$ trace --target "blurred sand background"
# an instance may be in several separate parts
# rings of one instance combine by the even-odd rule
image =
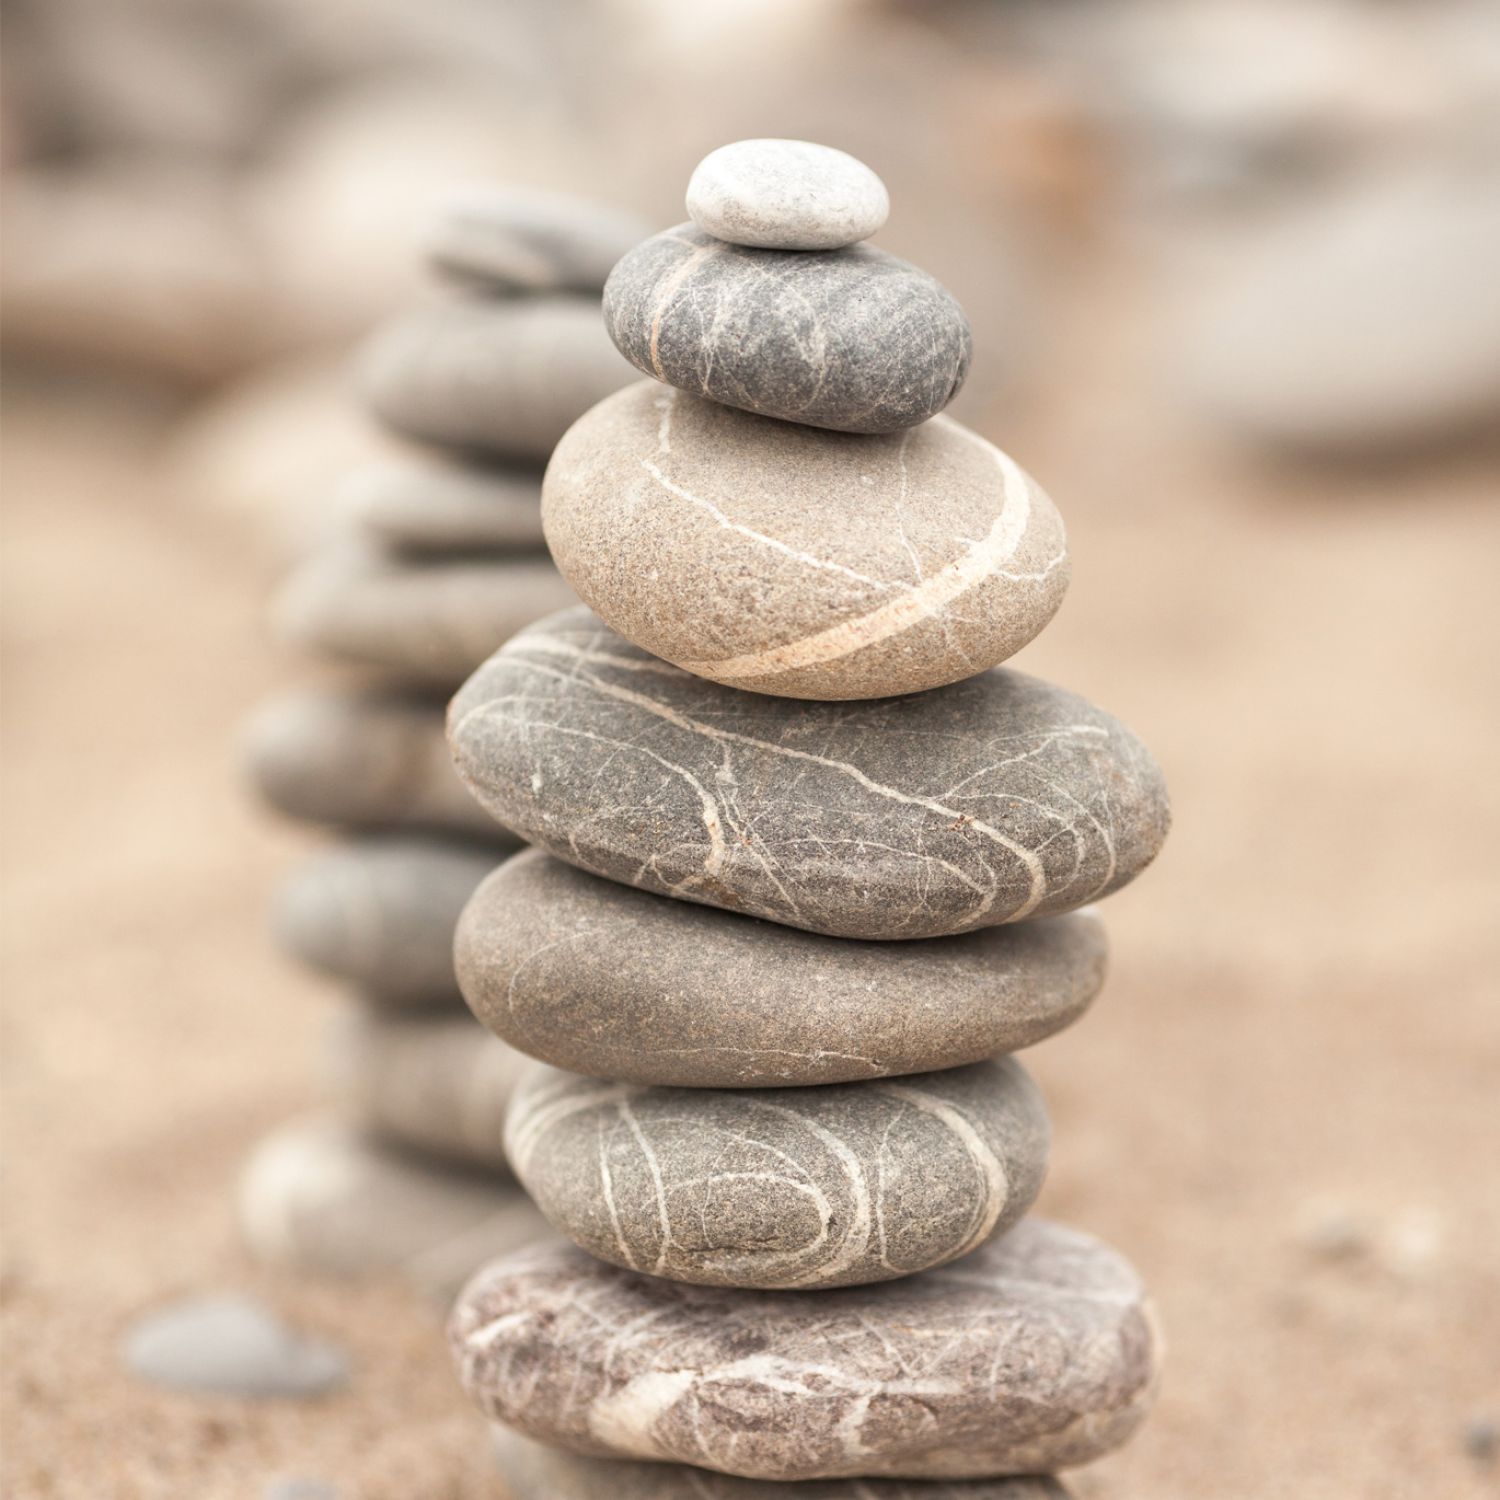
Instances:
[[[1408,358],[1389,341],[1439,315],[1454,329],[1493,329],[1494,260],[1348,268],[1395,375],[1360,413],[1315,372],[1368,365],[1316,324],[1262,320],[1259,342],[1198,341],[1241,287],[1273,288],[1346,198],[1417,178],[1461,220],[1500,162],[1500,25],[1486,6],[1317,4],[551,6],[359,1],[34,0],[5,8],[3,1373],[7,1495],[256,1498],[278,1476],[318,1478],[341,1496],[505,1497],[430,1308],[391,1284],[320,1283],[265,1271],[239,1248],[233,1182],[251,1143],[317,1092],[314,1060],[330,997],[274,955],[262,931],[265,893],[308,836],[271,822],[239,785],[235,741],[249,709],[293,669],[264,636],[264,592],[323,511],[335,475],[372,442],[346,403],[338,371],[359,332],[407,293],[422,205],[449,178],[522,178],[598,193],[674,223],[681,186],[706,149],[747,133],[809,136],[848,148],[882,173],[896,208],[882,243],[938,274],[969,308],[980,355],[958,411],[1035,472],[1064,510],[1075,552],[1066,608],[1017,662],[1120,713],[1154,747],[1174,793],[1176,828],[1158,867],[1111,904],[1113,977],[1094,1013],[1027,1055],[1054,1113],[1055,1146],[1041,1210],[1109,1238],[1140,1266],[1158,1297],[1171,1357],[1157,1414],[1127,1451],[1073,1478],[1079,1500],[1450,1500],[1500,1493],[1499,379],[1459,332]],[[132,1317],[197,1289],[259,1291],[297,1325],[338,1339],[357,1362],[348,1391],[311,1403],[166,1396],[133,1382],[116,1341]],[[1289,393],[1308,428],[1290,436],[1263,415]]]

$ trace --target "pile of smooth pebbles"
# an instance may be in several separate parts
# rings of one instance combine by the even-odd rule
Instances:
[[[1133,879],[1159,851],[1170,822],[1162,776],[1126,727],[1077,695],[998,665],[1044,628],[1061,602],[1069,572],[1062,520],[1042,489],[1003,451],[940,412],[963,382],[971,347],[964,310],[931,276],[865,243],[889,209],[880,179],[846,154],[799,141],[745,141],[712,153],[692,177],[688,223],[629,249],[604,284],[604,326],[646,380],[605,397],[562,436],[544,478],[542,518],[552,557],[585,603],[521,631],[472,675],[449,706],[449,738],[460,776],[491,815],[533,846],[480,881],[457,921],[457,979],[473,1011],[501,1040],[532,1056],[506,1106],[504,1149],[522,1185],[566,1239],[497,1257],[472,1279],[451,1314],[451,1342],[464,1387],[495,1424],[508,1482],[519,1498],[641,1494],[1029,1500],[1062,1494],[1051,1474],[1113,1450],[1137,1429],[1156,1387],[1160,1346],[1142,1284],[1120,1255],[1083,1233],[1025,1216],[1043,1182],[1050,1130],[1040,1093],[1012,1054],[1077,1020],[1103,984],[1106,938],[1092,903]]]
[[[288,877],[274,902],[274,938],[287,955],[343,986],[351,1000],[325,1048],[331,1112],[291,1123],[258,1147],[241,1184],[242,1225],[257,1252],[298,1268],[339,1273],[400,1270],[445,1297],[488,1256],[531,1241],[547,1229],[505,1165],[500,1126],[522,1061],[503,1043],[476,1028],[464,1008],[453,970],[453,931],[466,901],[518,841],[477,807],[454,772],[442,732],[445,699],[493,650],[523,627],[575,600],[545,553],[539,507],[542,466],[573,419],[632,378],[600,325],[600,292],[611,265],[644,231],[633,218],[569,196],[492,187],[456,194],[431,233],[432,297],[376,333],[358,369],[365,404],[388,429],[410,441],[410,456],[350,478],[335,533],[286,583],[273,608],[277,633],[321,669],[321,681],[266,705],[248,733],[248,772],[262,799],[285,816],[334,831],[338,840]]]

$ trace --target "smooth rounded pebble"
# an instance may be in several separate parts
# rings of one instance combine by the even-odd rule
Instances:
[[[480,885],[457,924],[455,959],[460,987],[478,1019],[517,1049],[574,1073],[635,1083],[718,1088],[757,1088],[855,1081],[954,1067],[1031,1045],[1076,1020],[1103,986],[1107,947],[1103,923],[1093,911],[906,943],[861,942],[827,937],[653,895],[587,874],[537,849],[509,859]]]
[[[492,1441],[498,1465],[513,1500],[1068,1500],[1068,1493],[1054,1478],[1028,1477],[952,1482],[888,1479],[843,1479],[785,1484],[741,1478],[692,1467],[596,1458],[563,1452],[526,1439],[505,1426],[492,1426]]]
[[[573,1246],[540,1246],[484,1268],[463,1291],[450,1318],[450,1337],[461,1379],[484,1415],[555,1446],[584,1454],[684,1463],[771,1482],[868,1476],[954,1479],[1042,1473],[1091,1461],[1129,1439],[1150,1406],[1159,1362],[1158,1339],[1140,1281],[1124,1259],[1090,1236],[1030,1218],[960,1263],[880,1286],[805,1293],[695,1287],[606,1265]]]
[[[480,1264],[555,1235],[534,1206],[509,1178],[452,1168],[378,1144],[353,1126],[328,1116],[310,1116],[285,1125],[258,1146],[244,1169],[239,1188],[240,1228],[253,1252],[266,1261],[300,1272],[347,1276],[400,1274],[421,1290],[447,1301]]]
[[[761,1288],[827,1288],[891,1280],[954,1261],[1012,1225],[1033,1202],[1045,1175],[1050,1130],[1040,1094],[1015,1059],[1003,1058],[901,1079],[755,1091],[657,1088],[584,1078],[535,1064],[515,1093],[506,1124],[506,1150],[516,1174],[549,1222],[591,1254],[627,1269],[704,1285]]]
[[[391,464],[362,471],[351,477],[342,491],[340,509],[378,543],[397,553],[415,558],[461,554],[538,551],[544,543],[540,514],[540,474],[531,468],[508,468],[435,462]]]
[[[728,686],[797,698],[856,699],[921,691],[972,676],[1012,656],[1044,628],[1062,603],[1070,574],[1063,521],[1047,495],[1007,454],[951,418],[939,417],[896,436],[856,437],[759,417],[643,381],[607,399],[575,424],[557,448],[544,480],[543,518],[551,554],[576,593],[612,628],[654,655]]]
[[[428,259],[434,268],[458,281],[506,293],[599,292],[616,260],[649,232],[644,221],[623,210],[570,194],[521,186],[471,185],[452,190],[436,217],[428,247]]]
[[[519,841],[480,806],[456,774],[444,735],[444,700],[324,689],[285,695],[265,704],[248,725],[243,754],[247,776],[265,802],[286,817],[349,828],[419,829],[481,838],[496,851],[515,850]]]
[[[420,564],[398,561],[366,547],[350,545],[328,550],[309,559],[284,586],[273,605],[273,621],[282,638],[307,653],[381,672],[395,681],[447,689],[455,686],[498,646],[525,625],[572,602],[574,595],[548,560],[515,558],[435,561]]]
[[[706,234],[735,245],[794,251],[827,251],[850,246],[876,233],[885,224],[890,208],[888,193],[880,178],[864,163],[835,148],[798,140],[753,138],[720,147],[704,158],[693,172],[685,196],[689,218]]]
[[[138,1319],[125,1333],[122,1343],[123,1360],[135,1375],[154,1384],[184,1391],[240,1397],[310,1397],[324,1394],[348,1383],[349,1363],[343,1351],[330,1342],[295,1332],[259,1299],[237,1294],[198,1296],[154,1310]]]
[[[496,854],[480,846],[408,836],[366,838],[330,848],[313,857],[283,880],[273,904],[272,927],[279,947],[313,969],[353,985],[369,997],[385,1004],[429,1007],[450,1005],[458,996],[453,964],[453,938],[459,915],[481,881],[496,867]]]
[[[813,255],[728,245],[688,223],[658,234],[631,251],[612,271],[604,293],[605,326],[618,349],[636,368],[660,381],[731,406],[803,424],[857,433],[891,432],[923,422],[949,404],[967,374],[971,353],[970,327],[959,303],[932,276],[882,251],[865,245]]]
[[[514,459],[544,462],[567,427],[593,404],[634,378],[600,326],[598,300],[578,295],[500,300],[453,298],[409,312],[378,333],[364,351],[360,368],[361,393],[371,410],[391,428],[408,436],[461,449],[473,449]]]
[[[389,1014],[354,1006],[339,1017],[327,1054],[341,1103],[350,1116],[375,1136],[461,1162],[508,1170],[503,1140],[505,1113],[520,1077],[532,1064],[523,1056],[475,1024],[467,1012],[433,1017]]]
[[[886,940],[943,936],[1076,909],[1128,883],[1152,860],[1166,837],[1170,816],[1161,774],[1143,745],[1116,720],[1074,694],[1002,667],[927,694],[850,704],[804,702],[723,688],[659,661],[608,630],[585,608],[561,613],[518,635],[464,685],[449,708],[449,733],[460,775],[504,826],[582,869],[643,889],[835,936]]]

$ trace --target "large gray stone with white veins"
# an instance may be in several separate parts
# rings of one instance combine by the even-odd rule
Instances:
[[[846,1479],[784,1483],[745,1479],[693,1467],[597,1458],[567,1453],[527,1439],[498,1423],[492,1429],[492,1440],[498,1464],[512,1500],[1068,1500],[1067,1491],[1054,1478],[1028,1477],[952,1482],[888,1479]]]
[[[444,700],[324,689],[286,695],[268,702],[252,719],[245,738],[244,756],[248,778],[271,807],[291,818],[341,827],[415,829],[453,833],[475,838],[502,852],[516,849],[519,842],[476,802],[455,772],[444,736]]]
[[[509,1178],[456,1169],[381,1145],[356,1128],[334,1118],[317,1116],[290,1121],[256,1147],[238,1185],[240,1226],[251,1249],[264,1260],[293,1270],[340,1276],[400,1274],[422,1290],[446,1302],[485,1261],[554,1236],[545,1220]]]
[[[975,675],[1013,655],[1044,628],[1063,601],[1070,573],[1063,521],[1048,496],[1005,452],[945,415],[897,435],[859,436],[770,420],[645,381],[607,398],[577,422],[558,446],[544,480],[543,513],[547,539],[557,565],[579,596],[612,628],[653,654],[720,683],[794,698],[855,699],[920,691]]]
[[[282,637],[306,652],[353,665],[373,668],[398,682],[452,689],[511,634],[530,622],[571,603],[575,595],[546,558],[454,559],[417,564],[386,557],[374,548],[352,545],[325,551],[309,559],[284,586],[274,603],[273,620]]]
[[[1170,817],[1161,774],[1144,746],[1116,720],[1074,694],[1004,668],[913,697],[850,703],[803,702],[724,688],[652,658],[608,630],[585,608],[561,613],[519,634],[466,683],[450,705],[450,738],[463,780],[505,826],[581,868],[644,889],[844,938],[901,939],[942,936],[1076,909],[1126,884],[1150,862],[1165,839]]]
[[[466,553],[539,551],[543,544],[540,510],[540,473],[532,469],[433,462],[392,464],[354,474],[344,487],[342,504],[347,514],[379,543],[400,554],[418,558]]]
[[[1144,1418],[1154,1393],[1159,1354],[1154,1322],[1139,1279],[1122,1257],[1086,1235],[1030,1218],[959,1263],[884,1285],[807,1293],[697,1287],[610,1267],[572,1246],[538,1247],[486,1267],[464,1290],[450,1320],[450,1340],[463,1384],[486,1416],[555,1446],[585,1454],[691,1464],[760,1480],[787,1481],[857,1476],[949,1479],[1044,1473],[1090,1461],[1126,1441]]]
[[[506,1123],[506,1152],[522,1184],[550,1222],[589,1253],[629,1269],[696,1284],[773,1289],[836,1287],[891,1280],[953,1261],[1014,1224],[1035,1199],[1045,1173],[1050,1129],[1040,1095],[1018,1062],[1005,1058],[899,1079],[759,1091],[657,1088],[594,1080],[535,1065],[516,1091]]]
[[[346,1384],[349,1372],[348,1357],[332,1343],[292,1331],[267,1305],[244,1295],[223,1294],[190,1298],[145,1314],[127,1330],[121,1343],[124,1360],[134,1374],[156,1385],[203,1394],[242,1397],[309,1397],[321,1395]]]
[[[860,942],[823,936],[653,895],[590,875],[535,849],[504,862],[476,891],[458,923],[454,951],[459,983],[474,1013],[509,1044],[558,1067],[591,1077],[689,1087],[744,1088],[833,1083],[954,1067],[1030,1045],[1076,1020],[1102,986],[1107,949],[1103,924],[1093,911],[905,943]]]
[[[707,234],[735,245],[797,251],[833,250],[855,244],[880,230],[891,209],[885,185],[869,167],[841,150],[805,141],[782,139],[752,139],[732,143],[710,152],[692,173],[685,197],[689,217]]]
[[[947,406],[966,377],[971,354],[970,326],[959,303],[930,274],[865,244],[817,254],[730,246],[687,223],[652,237],[623,258],[611,274],[604,293],[605,324],[617,347],[640,371],[691,393],[770,417],[857,433],[887,433],[923,422]]]
[[[434,268],[460,282],[508,293],[599,292],[615,262],[649,231],[643,220],[625,211],[574,195],[523,186],[473,185],[452,190],[436,217],[428,243],[428,257]]]
[[[467,1012],[437,1016],[394,1014],[355,1006],[339,1017],[327,1055],[341,1102],[348,1114],[376,1136],[462,1162],[508,1170],[503,1141],[505,1112],[529,1060],[474,1024]]]
[[[359,372],[365,402],[385,424],[408,436],[461,449],[474,449],[512,459],[544,462],[567,427],[593,404],[635,378],[600,326],[598,300],[580,295],[498,300],[457,297],[411,311],[378,332],[364,352]]]
[[[324,850],[291,873],[281,884],[273,905],[273,930],[280,946],[309,967],[353,985],[375,1000],[397,1006],[450,1007],[458,996],[453,964],[453,938],[459,915],[481,881],[496,867],[497,855],[481,846],[408,836],[368,838]]]

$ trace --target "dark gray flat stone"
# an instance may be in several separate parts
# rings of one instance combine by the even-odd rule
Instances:
[[[1122,724],[1076,695],[1004,668],[916,696],[855,703],[803,702],[725,688],[658,661],[576,608],[520,633],[465,684],[450,706],[450,736],[460,774],[497,819],[572,864],[626,884],[835,936],[900,940],[947,935],[1076,909],[1123,886],[1149,864],[1165,839],[1170,817],[1161,774],[1144,746]]]
[[[970,328],[960,304],[930,275],[868,244],[819,253],[748,248],[719,241],[689,223],[647,239],[618,263],[604,288],[604,322],[616,346],[638,370],[691,393],[770,417],[849,432],[880,433],[917,425],[944,409],[965,380],[971,356]]]

